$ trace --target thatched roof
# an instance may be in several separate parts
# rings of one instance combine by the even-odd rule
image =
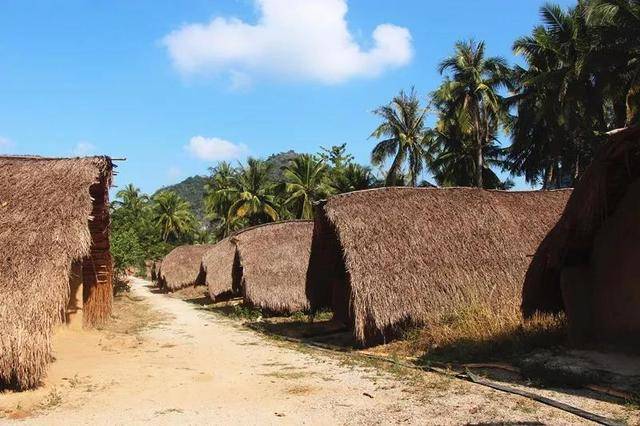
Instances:
[[[473,304],[485,304],[518,303],[522,284],[531,256],[546,233],[557,221],[569,195],[570,191],[524,192],[488,191],[469,188],[383,188],[340,195],[331,198],[318,208],[309,271],[308,292],[314,309],[328,305],[333,306],[336,316],[352,324],[356,338],[362,343],[369,344],[391,338],[400,326],[428,324],[430,320],[441,316],[454,307]]]
[[[538,249],[527,273],[522,296],[522,310],[527,317],[537,312],[558,312],[564,309],[560,285],[560,275],[564,265],[586,263],[590,256],[595,236],[604,223],[615,211],[630,185],[640,179],[640,126],[611,131],[608,136],[608,143],[604,144],[576,186],[558,223],[546,237]]]
[[[47,364],[51,359],[51,338],[54,326],[64,319],[63,314],[69,299],[69,279],[72,263],[83,259],[91,253],[92,237],[89,227],[94,203],[90,195],[91,185],[100,184],[108,187],[113,166],[110,159],[105,157],[66,159],[49,159],[34,157],[0,157],[0,382],[23,389],[36,386],[44,376]]]
[[[295,220],[264,224],[244,229],[221,241],[205,253],[203,260],[210,297],[214,300],[224,294],[241,294],[246,302],[274,313],[289,313],[309,309],[309,304],[305,292],[305,286],[313,226],[313,221]]]
[[[239,277],[237,273],[234,274],[234,265],[239,266],[235,244],[228,238],[212,246],[203,256],[202,263],[206,278],[206,283],[211,299],[215,300],[224,295],[239,292],[239,283],[236,282]]]
[[[253,305],[275,313],[290,313],[309,309],[309,303],[305,292],[307,271],[309,259],[313,229],[313,221],[289,221],[262,225],[244,230],[232,238],[237,245],[240,264],[242,268],[242,284],[244,300]]]
[[[203,244],[201,245],[190,245],[180,246],[171,251],[162,261],[161,268],[158,274],[158,284],[160,288],[170,291],[175,291],[189,286],[204,285],[205,281],[204,272],[202,268],[202,258],[205,252],[210,249],[212,245]]]

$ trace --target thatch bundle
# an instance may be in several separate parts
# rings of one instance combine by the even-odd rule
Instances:
[[[275,313],[290,313],[309,309],[309,304],[305,292],[305,287],[313,227],[313,221],[287,221],[261,225],[245,229],[220,242],[207,252],[203,258],[203,263],[206,273],[210,296],[214,300],[224,294],[234,293],[241,294],[247,303]]]
[[[209,294],[212,300],[217,300],[222,296],[233,294],[239,294],[240,290],[240,286],[241,274],[239,261],[235,244],[229,237],[215,244],[215,245],[205,252],[202,261],[203,268],[206,276],[206,284],[208,288]]]
[[[111,259],[109,254],[108,223],[108,194],[113,166],[109,158],[103,157],[77,159],[49,159],[34,157],[0,157],[0,383],[24,389],[38,385],[45,373],[47,363],[51,361],[51,338],[54,326],[64,320],[64,313],[69,300],[71,264],[82,264],[84,287],[84,320],[86,325],[102,323],[110,314],[112,297]]]
[[[201,245],[190,245],[180,246],[171,251],[162,261],[161,267],[158,273],[158,285],[161,289],[169,291],[175,291],[190,286],[205,285],[205,275],[202,266],[202,258],[205,252],[213,246],[211,245],[203,244]]]
[[[240,264],[242,269],[242,286],[244,299],[248,303],[274,313],[289,313],[308,310],[309,304],[305,291],[313,228],[313,221],[289,221],[263,225],[248,229],[234,236],[238,250]]]
[[[546,237],[538,249],[529,269],[523,290],[522,309],[526,317],[538,312],[552,312],[567,311],[571,333],[577,341],[594,338],[608,340],[618,334],[632,334],[640,337],[640,287],[637,282],[640,262],[640,235],[637,230],[640,204],[640,126],[609,132],[608,143],[604,144],[574,190],[558,223]]]
[[[363,344],[371,344],[390,339],[402,326],[427,324],[456,307],[479,304],[495,306],[518,303],[523,281],[531,256],[542,239],[558,219],[569,195],[570,191],[524,192],[488,191],[469,188],[428,189],[421,188],[384,188],[339,195],[331,198],[317,209],[307,291],[314,310],[327,305],[333,307],[335,316],[352,325],[356,338]]]

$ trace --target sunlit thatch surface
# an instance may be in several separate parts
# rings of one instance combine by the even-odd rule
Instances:
[[[205,252],[212,247],[211,245],[204,244],[200,245],[190,245],[180,246],[171,251],[162,261],[158,274],[158,286],[163,289],[169,291],[175,291],[188,286],[205,285],[205,278],[202,266],[202,258]]]
[[[331,198],[317,209],[307,292],[314,309],[331,305],[337,317],[352,325],[356,337],[362,344],[372,344],[391,339],[401,326],[428,324],[430,320],[442,318],[452,307],[475,306],[490,306],[495,309],[519,303],[523,279],[532,255],[542,239],[560,216],[571,191],[523,192],[490,191],[467,188],[384,188],[339,195]]]
[[[305,292],[305,288],[313,228],[313,221],[289,221],[263,225],[246,230],[231,238],[236,242],[240,264],[242,268],[242,291],[246,302],[274,313],[288,313],[309,310],[309,303]]]
[[[239,267],[235,244],[228,238],[217,243],[207,250],[203,256],[202,263],[206,276],[206,282],[211,299],[216,300],[221,296],[239,292],[239,277],[238,272],[234,268]]]
[[[111,160],[105,157],[77,159],[48,159],[33,157],[0,157],[0,383],[23,389],[37,386],[45,374],[47,365],[51,358],[51,339],[53,327],[64,319],[64,313],[69,297],[69,279],[72,262],[100,257],[93,263],[102,268],[95,271],[93,279],[85,289],[85,324],[99,323],[110,314],[112,296],[110,266],[101,262],[111,261],[108,252],[108,224],[107,195],[112,169]],[[102,216],[97,218],[90,215],[101,212]],[[99,246],[92,245],[92,236]]]

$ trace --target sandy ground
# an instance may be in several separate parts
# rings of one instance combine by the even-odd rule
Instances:
[[[583,420],[567,413],[528,400],[436,374],[415,373],[411,370],[397,369],[383,370],[339,355],[334,356],[276,341],[243,328],[231,320],[200,310],[193,304],[151,292],[150,283],[134,278],[131,292],[136,310],[164,316],[164,321],[140,331],[127,329],[86,332],[61,331],[56,335],[55,346],[56,359],[42,388],[29,392],[0,394],[0,423],[63,425],[89,424],[96,425],[144,424],[277,424],[514,424],[586,424]],[[634,424],[639,420],[636,412],[627,407],[580,396],[549,391],[545,394],[592,411]]]

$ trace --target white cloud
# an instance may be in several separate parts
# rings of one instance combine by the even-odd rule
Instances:
[[[73,149],[73,155],[78,156],[86,156],[95,154],[96,146],[88,142],[84,141],[82,141],[77,143]]]
[[[260,16],[257,24],[252,25],[234,18],[215,17],[208,24],[196,23],[185,25],[164,37],[163,41],[176,68],[185,75],[215,73],[228,71],[252,74],[263,72],[274,75],[316,81],[327,84],[339,83],[355,77],[366,76],[371,77],[379,75],[387,69],[404,66],[411,61],[413,54],[411,35],[408,29],[390,24],[380,24],[373,30],[373,46],[366,51],[359,45],[349,31],[346,16],[348,8],[345,0],[255,0]]]
[[[248,153],[248,149],[245,145],[239,144],[235,144],[226,140],[218,138],[209,138],[201,136],[196,136],[191,138],[188,144],[184,148],[191,154],[199,159],[207,161],[216,161],[237,159],[242,157]]]

